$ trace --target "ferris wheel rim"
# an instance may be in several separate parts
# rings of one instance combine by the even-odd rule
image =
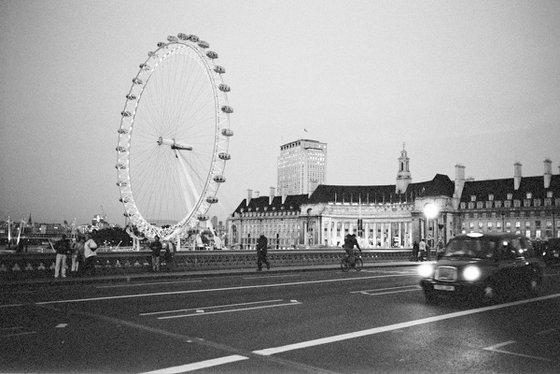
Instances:
[[[126,215],[134,225],[142,231],[148,237],[158,236],[162,237],[177,235],[192,228],[196,222],[208,220],[206,214],[211,205],[217,202],[216,195],[220,184],[225,181],[224,174],[226,162],[230,157],[228,152],[229,142],[232,133],[229,127],[229,116],[232,112],[226,93],[230,90],[229,86],[223,83],[222,76],[224,68],[214,63],[217,56],[216,52],[206,51],[208,44],[199,40],[193,35],[180,34],[176,37],[168,37],[168,42],[159,42],[157,50],[148,53],[148,58],[140,65],[140,69],[132,81],[121,116],[121,122],[117,147],[117,183]],[[148,221],[138,206],[130,173],[130,154],[136,117],[147,87],[156,72],[158,64],[175,55],[181,49],[186,49],[198,58],[198,63],[202,66],[212,92],[214,113],[213,124],[213,142],[211,157],[202,188],[194,205],[183,218],[165,228]],[[171,148],[177,154],[177,149],[186,150],[175,145],[175,140],[165,139],[166,145],[171,144]],[[159,57],[159,62],[151,69],[149,64]],[[160,137],[160,145],[165,141]]]

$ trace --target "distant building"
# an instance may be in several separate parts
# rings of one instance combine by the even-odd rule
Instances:
[[[277,187],[280,194],[285,196],[287,195],[310,194],[316,189],[318,185],[326,182],[327,170],[327,144],[315,140],[305,139],[301,139],[285,144],[280,147],[280,154],[278,158],[278,180]]]
[[[560,175],[552,175],[550,159],[544,161],[544,175],[522,178],[520,163],[514,164],[514,178],[478,181],[465,178],[465,166],[455,165],[455,177],[453,181],[446,175],[438,174],[430,181],[413,183],[410,175],[408,155],[403,147],[399,161],[396,183],[392,185],[354,186],[339,186],[322,184],[311,194],[297,194],[277,196],[273,187],[268,197],[263,196],[253,197],[251,189],[248,195],[239,205],[228,220],[230,246],[237,248],[253,248],[260,233],[265,233],[272,248],[287,248],[315,246],[341,246],[346,234],[356,234],[363,248],[411,247],[413,242],[425,239],[433,247],[439,238],[445,242],[458,233],[475,232],[510,232],[521,233],[532,239],[545,239],[560,236]],[[431,218],[427,213],[428,206],[437,213]]]

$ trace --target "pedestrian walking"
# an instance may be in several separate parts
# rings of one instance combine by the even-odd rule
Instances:
[[[412,242],[412,261],[418,261],[418,254],[420,251],[420,245],[417,244],[419,243],[415,240],[413,244]]]
[[[422,238],[419,244],[419,253],[418,257],[419,261],[423,261],[427,260],[427,245],[424,238]]]
[[[162,248],[162,244],[160,240],[159,236],[156,235],[153,242],[149,245],[150,248],[152,252],[152,268],[154,272],[159,272],[160,268],[160,256]]]
[[[93,276],[95,273],[95,264],[97,255],[96,250],[98,248],[97,244],[90,233],[87,232],[84,245],[84,256],[85,260],[84,265],[84,274]]]
[[[79,272],[83,272],[84,262],[84,247],[85,239],[82,235],[78,235],[75,242],[73,245],[72,254],[71,273],[73,276],[77,276]]]
[[[54,248],[56,252],[55,271],[54,277],[57,278],[62,275],[62,278],[66,278],[67,264],[67,256],[70,254],[71,250],[70,242],[67,239],[66,235],[64,233],[60,240],[55,243]]]
[[[173,258],[175,251],[175,246],[173,242],[168,240],[165,244],[164,261],[165,261],[166,271],[169,271],[168,272],[172,269],[173,263]]]
[[[259,238],[257,240],[257,271],[262,271],[262,263],[266,264],[267,269],[270,269],[270,263],[267,258],[268,240],[264,234],[261,234]]]

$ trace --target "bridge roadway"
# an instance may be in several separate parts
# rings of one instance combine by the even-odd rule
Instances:
[[[313,272],[304,267],[274,268],[260,272],[241,270],[151,274],[73,279],[34,279],[4,282],[0,294],[0,372],[93,373],[180,373],[193,371],[207,373],[347,373],[369,372],[430,373],[479,372],[560,373],[560,267],[547,267],[543,290],[538,297],[480,306],[451,302],[429,305],[424,302],[413,262],[370,265],[361,272],[343,273],[334,266],[313,267]]]

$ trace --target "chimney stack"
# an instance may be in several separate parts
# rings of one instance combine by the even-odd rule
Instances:
[[[458,199],[461,197],[465,182],[465,166],[458,164],[456,165],[455,166],[455,186],[454,197]]]
[[[518,190],[520,186],[522,175],[522,164],[518,162],[517,161],[514,165],[514,190]]]
[[[274,187],[270,187],[269,200],[269,205],[272,205],[273,200],[275,196],[275,189]]]
[[[544,162],[544,188],[547,189],[550,187],[551,180],[552,176],[552,163],[550,159],[545,159]]]
[[[248,192],[247,199],[247,206],[248,206],[252,198],[252,193],[253,193],[252,189],[248,189],[247,192]]]

